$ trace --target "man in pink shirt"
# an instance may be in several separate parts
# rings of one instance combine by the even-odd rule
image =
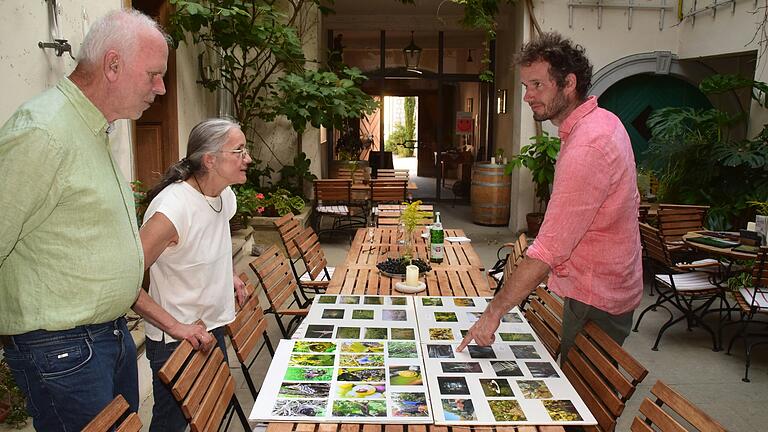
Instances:
[[[636,183],[636,168],[630,140],[620,120],[613,114],[597,106],[597,99],[586,94],[591,82],[592,67],[582,48],[556,33],[547,33],[525,45],[517,59],[525,92],[524,100],[529,104],[537,121],[549,120],[558,127],[562,144],[556,167],[552,194],[540,232],[528,250],[526,257],[512,274],[481,317],[469,331],[459,347],[459,352],[473,339],[478,345],[488,345],[494,342],[494,334],[503,315],[526,298],[547,275],[549,288],[565,300],[561,353],[564,360],[576,336],[587,321],[592,320],[621,345],[629,334],[635,308],[639,305],[643,290],[640,240],[637,219],[639,199]]]

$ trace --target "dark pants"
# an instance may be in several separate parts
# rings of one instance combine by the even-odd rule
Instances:
[[[632,326],[634,310],[625,313],[620,315],[613,315],[604,311],[570,298],[565,298],[564,303],[564,310],[560,357],[561,365],[567,357],[568,350],[573,346],[576,337],[588,321],[592,321],[621,346],[629,334]]]
[[[152,379],[154,403],[150,428],[150,432],[165,432],[184,431],[188,423],[179,405],[168,388],[157,375],[159,371],[181,342],[167,343],[146,339],[146,352],[153,374]],[[224,327],[220,327],[211,331],[217,340],[217,345],[222,349],[226,362],[227,356]]]
[[[55,331],[38,330],[10,337],[11,344],[5,347],[5,358],[18,385],[27,397],[27,410],[33,418],[34,428],[39,431],[79,431],[119,394],[123,395],[135,413],[139,407],[137,361],[136,347],[126,325],[126,320],[122,317],[114,321],[100,324],[79,326],[69,330]]]

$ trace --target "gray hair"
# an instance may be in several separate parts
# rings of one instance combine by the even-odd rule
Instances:
[[[77,61],[86,66],[97,66],[108,50],[114,49],[127,58],[131,58],[137,46],[137,38],[140,29],[157,31],[167,39],[168,37],[155,20],[139,11],[132,9],[112,10],[92,24],[82,43]]]
[[[197,124],[191,131],[188,141],[186,157],[169,167],[160,182],[151,190],[147,194],[145,202],[148,203],[167,186],[173,183],[185,180],[194,175],[206,172],[202,160],[205,155],[218,152],[226,142],[231,129],[240,129],[240,125],[233,120],[221,118],[212,118]]]

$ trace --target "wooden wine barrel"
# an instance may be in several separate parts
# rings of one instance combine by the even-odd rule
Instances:
[[[480,162],[473,165],[471,188],[472,221],[478,225],[501,226],[508,226],[510,213],[511,177],[504,174],[504,165]]]

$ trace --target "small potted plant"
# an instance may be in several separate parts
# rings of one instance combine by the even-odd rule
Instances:
[[[414,258],[413,247],[413,234],[418,224],[432,215],[428,212],[420,211],[421,200],[417,200],[412,203],[402,203],[406,206],[402,211],[400,217],[400,223],[403,228],[404,242],[403,258],[410,260]]]
[[[527,214],[528,232],[530,236],[536,236],[544,218],[544,212],[551,195],[551,186],[554,180],[554,169],[561,142],[559,138],[550,136],[546,131],[531,138],[531,144],[522,147],[519,154],[515,156],[506,164],[505,173],[509,175],[517,168],[524,167],[530,170],[535,184],[535,194],[539,203],[538,211]]]
[[[236,213],[230,222],[232,232],[246,228],[246,220],[250,217],[263,214],[265,210],[265,197],[262,193],[256,192],[252,187],[244,186],[232,187],[236,197],[237,208]]]
[[[305,207],[305,201],[299,196],[293,194],[286,189],[278,188],[269,194],[264,201],[264,216],[270,216],[274,215],[279,216],[283,216],[291,212],[299,212]]]

